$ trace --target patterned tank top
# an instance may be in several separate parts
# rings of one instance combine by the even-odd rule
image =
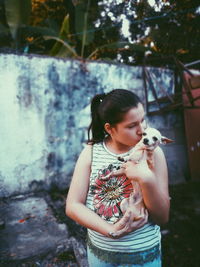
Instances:
[[[120,203],[124,198],[128,198],[133,189],[130,180],[124,175],[116,177],[112,176],[108,180],[106,177],[112,170],[120,167],[121,163],[118,159],[119,156],[122,157],[128,156],[132,150],[122,154],[115,154],[109,151],[104,142],[100,143],[94,144],[92,150],[92,159],[90,180],[90,184],[86,202],[86,206],[98,214],[98,215],[109,223],[114,223],[123,215],[120,209]],[[113,239],[105,236],[95,231],[88,229],[88,236],[92,245],[100,249],[109,251],[130,253],[147,250],[152,248],[159,244],[161,239],[160,228],[159,226],[150,221],[142,227],[124,236],[117,239]]]

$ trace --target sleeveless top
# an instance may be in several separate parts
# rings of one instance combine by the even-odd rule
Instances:
[[[124,198],[128,198],[133,189],[129,179],[124,175],[116,177],[111,176],[108,180],[106,177],[113,169],[119,168],[122,163],[118,159],[118,157],[124,157],[129,155],[132,150],[122,154],[114,154],[108,150],[104,142],[93,145],[92,152],[92,161],[91,168],[90,183],[86,202],[86,206],[98,214],[98,215],[109,223],[114,223],[123,215],[120,209],[120,203]],[[148,221],[144,226],[124,236],[117,239],[113,239],[103,235],[93,230],[88,229],[88,238],[90,243],[96,248],[112,252],[133,253],[148,250],[160,244],[161,236],[160,231],[160,227],[152,222]]]

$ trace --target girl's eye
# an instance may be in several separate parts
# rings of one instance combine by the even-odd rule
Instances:
[[[135,127],[137,125],[135,125],[128,126],[129,129],[131,129]]]

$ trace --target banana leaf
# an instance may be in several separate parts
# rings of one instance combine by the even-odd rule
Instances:
[[[52,56],[55,56],[64,57],[69,55],[69,49],[65,46],[59,41],[57,41],[52,48],[49,54]],[[68,35],[70,34],[69,29],[69,15],[66,15],[64,19],[60,30],[58,38],[62,40],[67,42],[68,40]]]
[[[77,58],[78,56],[78,55],[72,46],[70,45],[65,41],[57,37],[49,36],[44,36],[42,37],[46,40],[54,40],[61,43],[67,50],[69,54],[67,55]]]

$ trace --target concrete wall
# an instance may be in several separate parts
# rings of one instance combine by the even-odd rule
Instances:
[[[124,65],[95,62],[89,62],[85,63],[81,61],[56,59],[47,57],[7,55],[1,54],[0,59],[0,142],[1,146],[0,153],[0,197],[8,196],[38,190],[47,190],[54,186],[61,188],[68,187],[77,157],[84,145],[86,138],[86,129],[90,121],[89,108],[90,99],[95,94],[109,91],[116,88],[130,89],[135,92],[144,100],[144,94],[142,76],[142,71],[140,67],[132,67]],[[181,115],[177,113],[149,118],[150,123],[168,133],[168,137],[175,139],[176,143],[165,148],[167,159],[169,163],[170,183],[184,182],[187,172],[187,168],[183,125],[181,119]],[[173,79],[173,74],[166,70],[170,83]]]
[[[162,145],[162,148],[165,154],[167,160],[169,175],[169,183],[174,184],[181,183],[189,179],[189,172],[186,143],[184,127],[184,121],[181,113],[174,111],[166,114],[149,116],[148,118],[151,125],[156,128],[160,130],[163,135],[172,139],[174,143],[166,145]]]

